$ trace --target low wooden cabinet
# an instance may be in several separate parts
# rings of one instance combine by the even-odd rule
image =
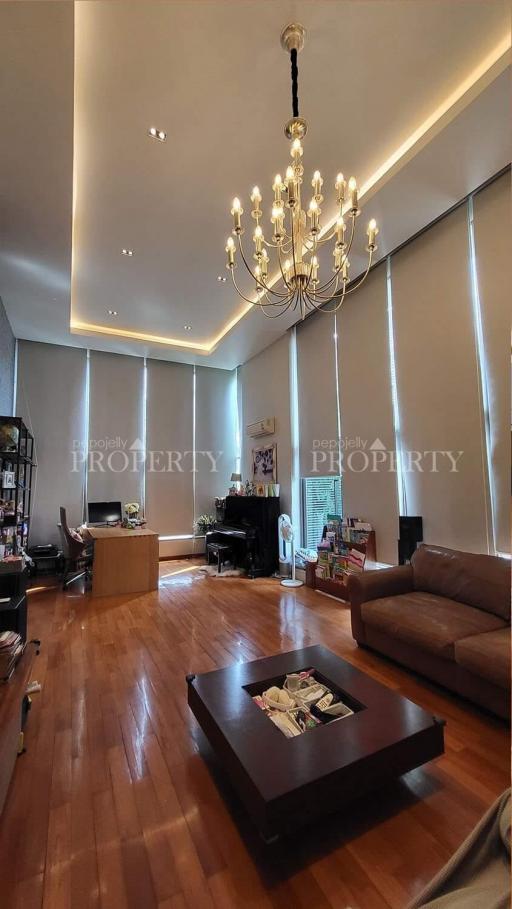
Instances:
[[[0,814],[4,805],[18,753],[23,719],[23,706],[27,687],[30,681],[34,658],[37,651],[35,642],[30,642],[26,646],[11,677],[8,681],[0,683]]]

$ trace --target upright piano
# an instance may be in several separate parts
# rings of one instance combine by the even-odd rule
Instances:
[[[231,545],[237,566],[244,568],[249,577],[268,576],[277,570],[279,558],[278,535],[278,520],[280,512],[280,501],[278,497],[237,496],[227,496],[225,512],[222,523],[216,523],[214,529],[206,533],[206,542],[227,543]]]

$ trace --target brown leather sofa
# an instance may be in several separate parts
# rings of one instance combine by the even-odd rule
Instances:
[[[463,552],[432,545],[421,545],[414,553],[411,564],[351,576],[348,585],[351,607],[352,633],[358,644],[369,647],[390,657],[504,718],[508,718],[510,711],[510,561],[498,557]]]

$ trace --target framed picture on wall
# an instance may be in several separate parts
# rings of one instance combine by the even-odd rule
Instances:
[[[258,448],[252,450],[252,481],[254,484],[265,483],[275,483],[277,479],[276,448],[275,443]]]

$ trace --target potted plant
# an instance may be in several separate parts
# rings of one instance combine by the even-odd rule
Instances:
[[[215,516],[208,514],[201,514],[197,519],[195,523],[195,528],[196,534],[200,535],[204,535],[209,531],[213,529],[215,522]]]
[[[138,518],[140,507],[139,503],[134,502],[125,504],[124,508],[126,517],[123,521],[122,526],[125,527],[132,528],[135,526],[135,522]]]

